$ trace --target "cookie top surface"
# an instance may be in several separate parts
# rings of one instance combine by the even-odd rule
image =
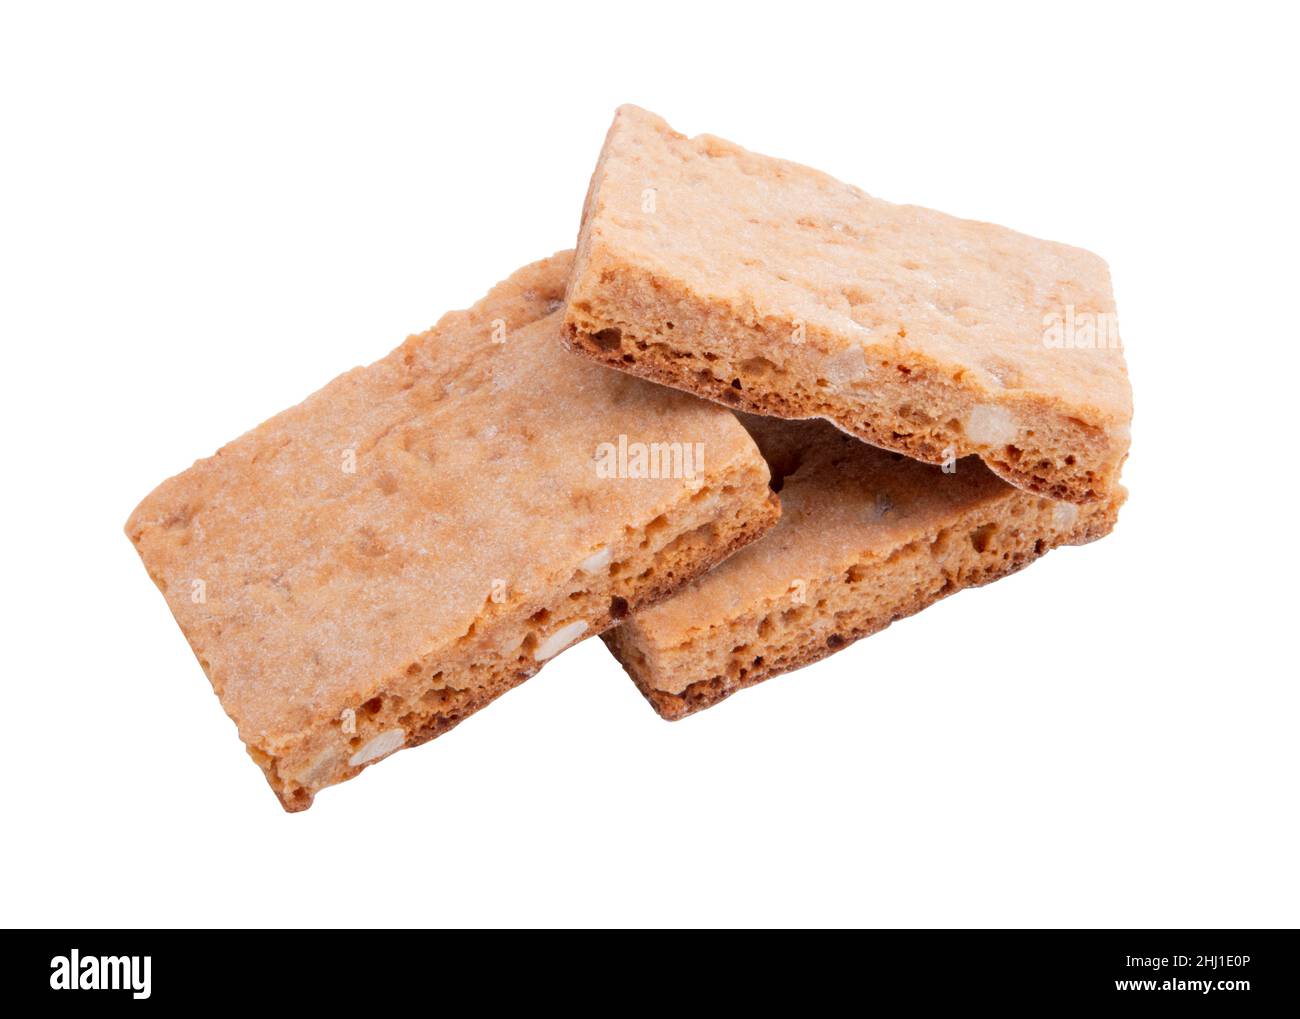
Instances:
[[[711,135],[686,138],[659,117],[631,105],[619,108],[595,172],[585,214],[586,235],[576,275],[581,275],[594,251],[674,281],[745,320],[797,319],[835,339],[840,356],[851,347],[886,351],[931,364],[995,395],[1013,389],[1036,395],[1102,430],[1127,423],[1131,417],[1131,391],[1115,324],[1115,307],[1107,264],[1085,250],[919,207],[888,203],[809,167],[754,153]],[[1053,324],[1079,328],[1080,346],[1061,349],[1051,339]],[[1093,327],[1089,337],[1115,346],[1083,347],[1084,323]]]
[[[690,397],[602,367],[565,352],[556,337],[571,251],[518,270],[470,310],[453,312],[373,365],[353,370],[159,486],[133,511],[126,528],[245,740],[287,737],[321,716],[363,699],[374,682],[467,633],[499,580],[513,592],[544,594],[567,579],[591,551],[664,512],[739,458],[759,459],[753,443],[729,412]],[[703,443],[702,477],[609,479],[593,465],[600,443],[617,444],[622,434],[630,442]]]

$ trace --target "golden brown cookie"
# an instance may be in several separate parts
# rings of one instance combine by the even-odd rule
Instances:
[[[375,364],[354,370],[159,486],[132,514],[126,528],[249,750],[287,810],[305,809],[320,788],[351,778],[376,759],[439,735],[531,675],[563,648],[665,595],[762,533],[779,514],[766,465],[744,428],[723,409],[570,356],[560,346],[561,300],[572,257],[566,252],[521,269],[470,310],[452,313]]]
[[[1075,502],[1109,499],[1130,443],[1131,395],[1106,264],[1087,251],[917,207],[885,203],[813,169],[756,154],[711,136],[688,139],[645,110],[620,108],[600,155],[584,208],[575,268],[567,296],[565,343],[604,363],[750,412],[787,418],[824,417],[868,442],[933,464],[976,454],[998,475],[1019,488]]]
[[[664,718],[676,719],[714,704],[738,690],[818,660],[958,590],[987,583],[1020,569],[1057,545],[1086,543],[1110,532],[1125,493],[1120,488],[1109,499],[1079,505],[1029,493],[1003,483],[973,457],[958,462],[954,474],[860,442],[823,422],[795,422],[741,415],[768,460],[782,503],[781,520],[767,535],[659,604],[640,612],[603,638],[651,703]]]

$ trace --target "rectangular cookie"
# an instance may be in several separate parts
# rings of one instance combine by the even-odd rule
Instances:
[[[125,527],[250,752],[287,811],[306,809],[320,788],[345,780],[391,752],[435,738],[532,674],[563,648],[670,592],[762,533],[780,513],[766,465],[743,427],[725,410],[565,354],[559,340],[561,300],[573,253],[566,252],[519,270],[470,310],[452,313],[378,362],[346,373],[313,395],[159,486],[133,513]]]
[[[1111,531],[1124,493],[1080,505],[1033,494],[1003,483],[973,457],[957,462],[954,474],[859,442],[823,422],[792,422],[741,415],[769,463],[782,504],[781,520],[769,534],[661,603],[636,614],[603,639],[662,717],[674,720],[714,704],[738,690],[818,660],[958,590],[986,583],[1018,570],[1057,545],[1086,543]]]
[[[1023,489],[1074,502],[1108,499],[1128,450],[1131,397],[1107,266],[1087,251],[925,209],[883,202],[813,169],[753,153],[715,137],[686,138],[645,110],[625,105],[617,112],[594,173],[584,208],[574,273],[568,288],[565,343],[604,363],[750,412],[787,418],[822,417],[868,442],[934,464],[976,454],[1000,477]]]

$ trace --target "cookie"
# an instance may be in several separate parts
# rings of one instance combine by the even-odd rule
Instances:
[[[600,155],[584,208],[575,269],[567,294],[565,343],[602,363],[751,412],[787,418],[824,418],[873,445],[936,464],[975,454],[996,474],[1018,488],[1074,502],[1107,501],[1129,447],[1131,395],[1106,264],[1087,251],[917,207],[890,204],[807,167],[755,154],[709,135],[688,139],[645,110],[620,108]]]
[[[743,427],[724,409],[568,355],[560,346],[561,300],[572,257],[569,251],[521,269],[470,310],[453,313],[371,366],[354,370],[159,486],[133,513],[125,527],[243,740],[286,810],[306,809],[319,789],[346,780],[389,753],[435,738],[528,677],[569,644],[604,630],[631,611],[664,596],[762,533],[779,515],[766,464]]]
[[[780,522],[764,537],[662,603],[638,613],[603,639],[654,707],[666,719],[676,719],[712,705],[736,691],[816,661],[955,592],[1007,576],[1058,545],[1086,543],[1107,534],[1113,526],[1124,491],[1081,505],[1052,499],[1006,485],[972,456],[956,463],[954,473],[864,444],[821,421],[795,422],[742,415],[770,465],[783,507]]]

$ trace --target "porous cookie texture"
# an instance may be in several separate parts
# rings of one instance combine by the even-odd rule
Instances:
[[[736,691],[824,657],[959,590],[987,583],[1020,569],[1055,546],[1089,542],[1110,532],[1125,493],[1118,487],[1109,499],[1080,505],[1030,493],[1003,483],[972,456],[956,463],[955,474],[864,444],[823,422],[793,422],[742,416],[768,460],[783,506],[781,520],[769,534],[668,599],[637,614],[603,639],[660,715],[674,720],[712,705]]]
[[[619,109],[602,150],[584,206],[575,269],[567,293],[565,343],[601,362],[754,413],[790,418],[822,417],[868,442],[933,464],[972,454],[1016,487],[1072,502],[1107,501],[1129,447],[1131,396],[1107,265],[1087,251],[917,207],[891,204],[807,167],[759,155],[711,136],[687,138],[647,111],[626,106]]]
[[[451,313],[374,365],[352,371],[158,487],[132,514],[126,528],[247,747],[287,810],[305,809],[320,788],[348,779],[395,750],[429,741],[528,677],[569,644],[600,631],[716,564],[769,527],[779,514],[765,462],[743,427],[726,410],[564,354],[558,337],[561,299],[572,256],[568,251],[519,270],[470,310]],[[612,448],[641,454],[611,459]]]

